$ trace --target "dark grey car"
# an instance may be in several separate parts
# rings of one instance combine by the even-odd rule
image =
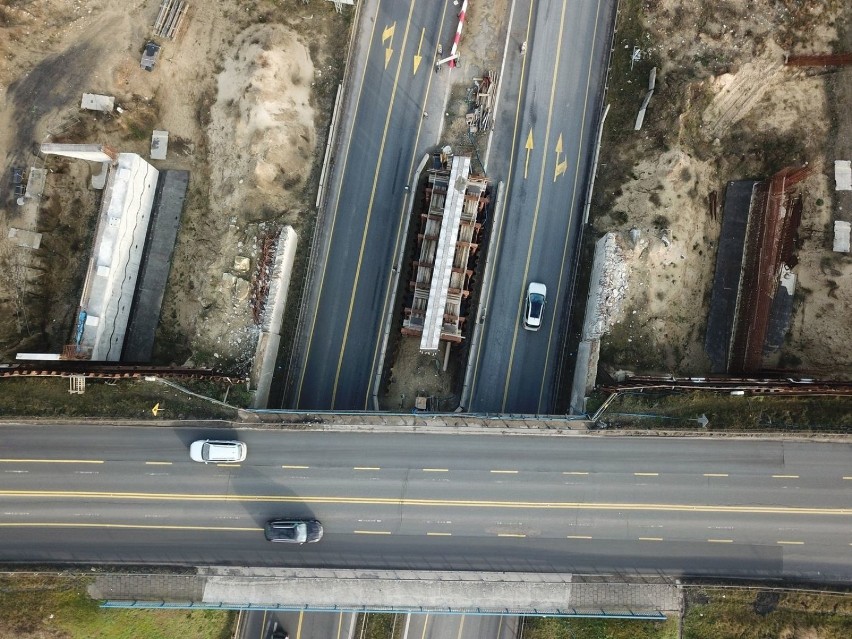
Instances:
[[[264,529],[266,540],[273,542],[300,544],[317,542],[323,537],[323,528],[320,522],[316,520],[275,519],[267,522]]]

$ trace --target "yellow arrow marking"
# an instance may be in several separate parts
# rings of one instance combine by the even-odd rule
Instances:
[[[157,403],[152,407],[151,411],[155,417],[157,416],[161,409],[159,403]]]
[[[414,68],[413,72],[415,75],[417,71],[422,60],[422,56],[420,54],[422,47],[424,37],[425,33],[425,27],[422,30],[417,52],[414,56],[413,64]]]
[[[388,65],[393,54],[393,50],[390,45],[392,45],[392,41],[395,30],[395,21],[393,24],[387,27],[383,30],[382,37],[382,41],[384,44],[388,40],[388,45],[385,50],[385,69],[387,69]]]
[[[533,150],[534,146],[533,142],[532,129],[530,129],[527,140],[525,146],[527,153],[525,162],[524,175],[524,179],[526,179],[528,174],[528,167],[530,156],[531,151]]]
[[[568,164],[567,159],[560,162],[560,157],[563,152],[563,140],[561,132],[557,141],[555,150],[556,154],[556,160],[555,171],[553,181],[555,182],[558,177],[566,172]]]

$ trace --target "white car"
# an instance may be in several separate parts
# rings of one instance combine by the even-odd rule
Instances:
[[[245,443],[238,441],[212,440],[199,440],[192,443],[190,447],[190,456],[193,461],[208,463],[233,463],[245,461],[247,454],[247,447]]]
[[[541,327],[543,315],[546,304],[546,298],[547,290],[544,284],[535,282],[531,282],[528,286],[523,321],[524,328],[531,331],[537,331]]]

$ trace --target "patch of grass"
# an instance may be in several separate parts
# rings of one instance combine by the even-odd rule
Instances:
[[[845,639],[852,636],[852,597],[842,595],[791,593],[772,591],[704,588],[696,589],[689,588],[686,593],[687,608],[683,623],[683,639],[763,639],[769,637],[817,637],[821,639]]]
[[[675,639],[677,635],[677,621],[671,618],[663,622],[649,621],[615,620],[581,619],[571,619],[548,617],[525,617],[522,639]]]
[[[184,419],[219,419],[234,420],[238,417],[236,409],[228,409],[188,395],[159,382],[149,382],[138,380],[121,380],[117,381],[86,379],[86,392],[81,395],[70,395],[68,378],[48,377],[34,378],[0,378],[0,415],[8,417],[98,417],[159,420]],[[157,402],[164,411],[156,418],[150,410]]]
[[[358,629],[356,637],[359,639],[401,639],[405,623],[402,615],[379,613],[362,614],[355,625]]]
[[[852,432],[852,398],[846,397],[735,396],[698,391],[694,392],[646,393],[625,393],[614,400],[602,417],[609,427],[626,427],[644,429],[699,429],[698,425],[694,420],[704,414],[709,421],[707,431],[726,430],[746,431],[751,430],[805,433],[810,432]],[[629,414],[652,415],[648,417],[633,416]]]
[[[77,576],[63,577],[48,575],[7,575],[0,577],[0,638],[4,639],[26,635],[76,639],[171,639],[178,636],[184,639],[225,639],[232,636],[235,613],[226,611],[133,610],[103,609],[85,593],[90,578]]]

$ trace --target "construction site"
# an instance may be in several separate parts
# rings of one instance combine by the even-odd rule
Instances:
[[[600,383],[640,374],[702,376],[712,374],[790,376],[847,379],[852,371],[852,356],[845,346],[852,334],[842,315],[851,302],[852,266],[845,237],[852,214],[852,197],[843,178],[852,150],[852,123],[849,119],[852,25],[842,3],[803,4],[758,2],[746,11],[741,3],[721,2],[712,13],[701,2],[627,2],[618,20],[601,154],[591,207],[592,241],[607,233],[607,258],[590,277],[601,293],[590,296],[591,317],[587,314],[586,351],[600,339]],[[585,388],[594,386],[595,358]]]

